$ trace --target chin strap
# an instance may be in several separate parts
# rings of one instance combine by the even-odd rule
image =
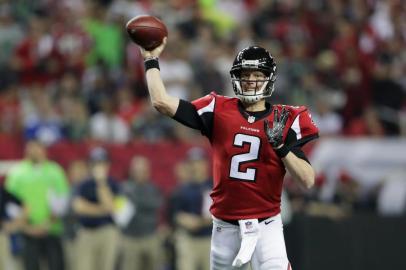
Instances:
[[[242,239],[241,244],[239,251],[232,264],[233,267],[240,267],[250,261],[258,240],[259,238],[259,224],[258,219],[247,219],[243,220],[239,220],[240,234]]]

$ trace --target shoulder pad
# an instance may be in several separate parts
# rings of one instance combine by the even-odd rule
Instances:
[[[288,109],[290,113],[285,127],[284,135],[285,137],[291,128],[295,133],[298,144],[304,144],[310,138],[316,138],[318,135],[318,129],[316,125],[311,118],[311,114],[306,106],[302,106],[280,105],[274,105],[281,111],[283,106]]]

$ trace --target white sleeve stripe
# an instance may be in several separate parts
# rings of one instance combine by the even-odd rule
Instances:
[[[295,119],[291,127],[294,130],[296,134],[296,139],[298,140],[302,138],[302,137],[299,121],[300,113]]]
[[[206,106],[202,108],[197,111],[199,115],[201,115],[206,112],[213,112],[214,110],[215,102],[215,98],[213,98],[211,102]]]

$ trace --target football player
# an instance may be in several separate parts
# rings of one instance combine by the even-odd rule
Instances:
[[[293,178],[309,189],[314,183],[314,172],[301,147],[308,142],[318,137],[318,130],[305,106],[271,105],[264,100],[273,94],[276,75],[276,65],[270,53],[263,48],[256,46],[247,47],[239,52],[235,58],[230,74],[236,98],[222,96],[213,92],[206,96],[190,102],[168,95],[160,75],[158,58],[166,45],[166,37],[163,43],[152,51],[141,50],[145,61],[146,77],[152,105],[160,112],[191,128],[200,130],[210,141],[213,151],[213,189],[211,195],[213,202],[210,210],[213,217],[213,228],[210,257],[212,270],[246,269],[249,261],[253,270],[291,270],[285,247],[280,211],[280,207],[283,178],[287,170]]]

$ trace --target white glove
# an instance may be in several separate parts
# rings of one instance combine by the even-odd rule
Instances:
[[[240,247],[239,251],[232,264],[233,267],[240,267],[250,261],[253,253],[255,249],[259,236],[259,224],[258,219],[247,219],[245,220],[239,220],[240,233],[242,238]]]

